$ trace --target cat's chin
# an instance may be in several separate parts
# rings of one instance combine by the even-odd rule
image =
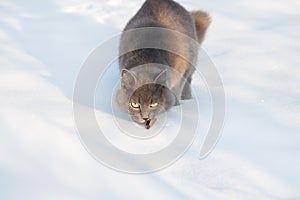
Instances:
[[[156,118],[144,120],[144,119],[135,118],[134,116],[130,117],[134,120],[133,121],[139,124],[143,124],[146,129],[150,129],[156,121]]]

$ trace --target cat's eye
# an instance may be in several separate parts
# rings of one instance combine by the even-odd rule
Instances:
[[[140,105],[139,104],[135,102],[131,102],[131,106],[134,108],[139,108]]]
[[[154,103],[150,104],[150,107],[155,107],[159,104],[157,103]]]

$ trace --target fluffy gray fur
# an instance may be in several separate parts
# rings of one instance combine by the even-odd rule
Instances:
[[[132,119],[138,123],[143,123],[149,119],[154,119],[160,114],[168,110],[173,106],[179,104],[179,99],[188,99],[192,98],[190,85],[194,68],[191,64],[181,57],[173,53],[158,49],[151,49],[141,49],[129,52],[119,56],[119,63],[121,74],[121,85],[116,96],[116,100],[121,109],[131,115]],[[189,12],[177,3],[171,0],[147,0],[135,15],[127,24],[124,31],[132,29],[148,27],[159,27],[174,30],[184,34],[198,41],[199,45],[203,41],[206,30],[210,23],[210,18],[208,14],[201,11]],[[187,59],[195,63],[197,59],[198,49],[184,41],[169,41],[175,44],[177,49],[184,54]],[[120,46],[120,52],[126,51],[126,48],[131,48],[137,42],[142,42],[149,39],[149,35],[144,34],[136,36],[121,37]],[[172,40],[172,38],[160,38],[156,35],[156,39],[163,41],[166,40]],[[136,103],[140,107],[133,107],[131,103]]]

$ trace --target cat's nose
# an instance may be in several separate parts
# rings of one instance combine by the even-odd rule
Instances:
[[[144,121],[146,121],[150,118],[143,118]]]

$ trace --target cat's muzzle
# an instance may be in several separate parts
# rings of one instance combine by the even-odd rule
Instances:
[[[144,126],[146,129],[150,129],[150,128],[154,123],[156,120],[156,119],[143,118],[144,120]]]

